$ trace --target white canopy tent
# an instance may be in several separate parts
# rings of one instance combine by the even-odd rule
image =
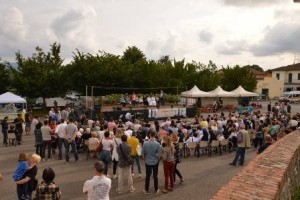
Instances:
[[[239,97],[248,97],[259,96],[259,94],[247,91],[241,86],[239,86],[239,87],[232,91],[230,92],[235,94]]]
[[[195,85],[192,89],[181,93],[181,96],[184,97],[192,98],[205,97],[212,97],[212,95],[210,93],[202,91]]]
[[[15,119],[18,115],[18,111],[15,105],[16,104],[22,104],[22,109],[26,109],[27,107],[27,101],[23,98],[12,93],[8,92],[4,93],[5,94],[0,95],[0,120],[7,116],[10,119],[8,120],[12,120]]]
[[[26,104],[28,102],[25,99],[12,93],[8,92],[5,93],[1,95],[0,96],[0,104],[18,103]]]
[[[210,93],[212,97],[238,97],[238,95],[234,93],[223,90],[219,85],[215,90],[209,91],[209,93]]]

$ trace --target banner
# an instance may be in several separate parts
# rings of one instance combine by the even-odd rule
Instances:
[[[159,118],[176,117],[181,116],[185,117],[186,115],[186,108],[160,108],[162,109],[152,108],[154,109],[149,109],[149,118]]]

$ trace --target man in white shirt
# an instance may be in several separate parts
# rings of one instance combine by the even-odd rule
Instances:
[[[66,123],[64,118],[62,118],[59,125],[57,125],[55,132],[57,134],[58,138],[58,144],[59,156],[59,160],[62,160],[62,144],[63,144],[65,139],[66,129],[67,123]]]
[[[88,180],[84,183],[83,189],[83,193],[87,194],[88,198],[86,199],[91,200],[109,200],[109,192],[111,188],[111,179],[106,177],[103,173],[104,169],[104,165],[102,161],[97,161],[94,165],[94,176],[92,179]]]

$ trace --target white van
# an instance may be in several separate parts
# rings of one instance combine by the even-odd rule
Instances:
[[[282,96],[279,99],[280,102],[296,102],[300,101],[300,91],[292,91],[288,92],[284,92]]]

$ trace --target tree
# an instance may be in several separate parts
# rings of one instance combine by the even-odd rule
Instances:
[[[50,52],[45,53],[40,47],[36,47],[35,52],[31,57],[24,58],[20,51],[16,53],[16,59],[18,66],[16,69],[11,67],[13,80],[12,85],[16,88],[18,93],[24,96],[32,98],[42,97],[44,98],[53,97],[61,95],[65,92],[63,87],[64,83],[63,77],[61,77],[61,73],[62,65],[63,61],[60,55],[60,44],[54,43],[49,47],[51,47]]]
[[[123,53],[122,59],[128,63],[132,64],[137,62],[141,60],[145,60],[146,59],[144,53],[139,49],[135,46],[131,46],[133,47],[128,47]]]
[[[265,70],[258,65],[247,65],[243,67],[246,68],[257,70],[261,72],[265,72],[263,71]]]
[[[8,65],[6,62],[2,62],[0,57],[0,86],[1,84],[0,90],[0,94],[3,94],[1,93],[7,92],[8,89],[10,85],[10,75]]]
[[[228,65],[227,68],[223,68],[223,74],[221,80],[221,84],[224,90],[231,91],[235,89],[240,85],[245,89],[249,91],[253,91],[256,89],[257,81],[255,76],[251,71],[249,68],[241,67],[237,65],[232,68],[231,69]]]

